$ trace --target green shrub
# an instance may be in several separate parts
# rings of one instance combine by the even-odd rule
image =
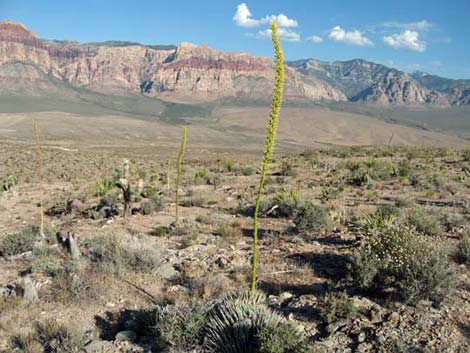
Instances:
[[[311,352],[303,333],[293,324],[274,313],[264,305],[265,297],[255,292],[250,294],[230,295],[220,300],[212,302],[193,302],[183,305],[159,305],[147,313],[148,319],[145,324],[150,328],[143,331],[151,331],[155,338],[160,348],[170,352],[185,352],[192,351],[214,353],[306,353]]]
[[[280,174],[280,175],[284,176],[295,177],[298,175],[297,171],[291,162],[287,161],[283,161],[281,165]]]
[[[324,206],[316,205],[310,202],[306,202],[301,205],[295,210],[294,221],[296,228],[299,232],[322,231],[328,231],[332,229],[333,223],[330,216],[328,209]]]
[[[154,248],[144,248],[127,243],[115,236],[101,235],[90,240],[85,246],[87,249],[87,255],[91,262],[95,264],[94,268],[101,272],[107,273],[120,274],[126,269],[129,270],[144,272],[150,272],[159,265],[160,255]]]
[[[244,166],[241,170],[242,175],[245,176],[249,176],[253,175],[255,171],[253,167],[249,166],[245,167]]]
[[[94,195],[97,196],[102,197],[109,193],[114,187],[115,185],[113,181],[109,179],[103,178],[96,180],[94,187]]]
[[[82,351],[89,340],[86,336],[85,333],[77,328],[70,327],[51,319],[44,322],[37,322],[33,330],[14,337],[13,338],[10,345],[12,349],[17,349],[21,352],[30,353],[41,353],[45,352],[52,353],[77,353]]]
[[[401,177],[408,177],[411,171],[411,165],[409,161],[407,160],[401,160],[398,164],[396,171],[397,175]]]
[[[49,255],[45,255],[47,256],[42,256],[34,260],[31,266],[32,267],[32,271],[38,273],[42,273],[46,275],[51,277],[55,276],[59,273],[61,268],[61,264],[57,256]]]
[[[4,238],[0,240],[0,256],[4,256],[3,257],[16,255],[30,251],[32,251],[36,242],[37,242],[41,239],[40,234],[39,227],[35,226],[30,226],[16,233],[7,234]]]
[[[453,269],[446,256],[439,252],[435,251],[426,239],[416,234],[411,230],[402,226],[386,228],[376,236],[365,238],[359,250],[354,256],[350,269],[350,277],[352,281],[359,289],[375,291],[389,294],[402,301],[413,304],[422,299],[429,299],[439,304],[452,288],[455,277]]]
[[[232,238],[241,238],[243,235],[243,231],[242,231],[240,223],[235,221],[228,225],[224,224],[220,225],[217,229],[215,233],[215,234],[223,237]]]
[[[464,161],[469,162],[470,162],[470,149],[467,149],[462,152],[462,157]]]
[[[416,228],[417,231],[426,235],[433,236],[437,236],[442,234],[443,230],[439,217],[426,210],[422,208],[415,208],[409,213],[408,218],[408,224]]]
[[[231,160],[227,159],[223,161],[223,166],[226,171],[231,172],[233,169],[233,162]]]
[[[396,220],[399,215],[399,210],[396,206],[388,205],[382,205],[376,209],[374,213],[360,217],[356,217],[352,219],[352,224],[354,228],[359,234],[364,235],[371,235],[377,232],[390,227],[394,224]]]
[[[156,212],[162,210],[164,206],[164,202],[162,198],[158,197],[157,197],[153,199],[146,199],[141,201],[140,204],[139,209],[142,214],[147,215],[152,214],[150,213]]]
[[[337,292],[335,293],[327,294],[323,300],[322,315],[325,319],[328,324],[344,319],[353,319],[357,316],[359,308],[354,304],[354,300],[348,296],[346,292]]]
[[[463,263],[469,264],[470,266],[470,232],[467,232],[467,233],[463,235],[461,240],[459,244],[458,243],[457,252],[458,260]]]
[[[155,322],[153,326],[153,330],[158,344],[160,348],[175,348],[181,351],[189,351],[197,348],[201,345],[206,316],[206,307],[200,303],[193,302],[186,306],[177,306],[173,305],[157,306],[154,311],[154,316]]]

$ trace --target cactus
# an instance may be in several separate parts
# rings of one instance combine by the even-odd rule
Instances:
[[[44,214],[43,191],[43,163],[41,150],[40,139],[40,132],[35,119],[33,121],[33,130],[35,141],[35,150],[37,162],[38,191],[39,193],[40,217],[40,227],[39,232],[42,240],[45,240],[44,221]]]
[[[186,146],[187,135],[187,131],[186,127],[183,127],[182,132],[181,144],[177,160],[177,174],[175,186],[175,223],[177,223],[179,218],[179,186],[181,177],[182,165],[183,157]]]
[[[253,250],[252,267],[251,290],[256,291],[257,271],[257,263],[258,251],[257,247],[258,239],[258,214],[268,167],[272,157],[277,130],[279,114],[282,100],[284,79],[284,58],[277,31],[277,23],[273,22],[271,26],[273,47],[274,46],[276,74],[274,84],[274,88],[272,100],[271,109],[267,126],[265,145],[264,157],[262,166],[261,177],[255,204],[254,221]]]

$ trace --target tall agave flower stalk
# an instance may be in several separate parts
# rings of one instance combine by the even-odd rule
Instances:
[[[271,24],[272,40],[275,56],[275,67],[276,73],[275,75],[274,86],[271,109],[267,126],[264,155],[260,182],[255,204],[254,219],[254,224],[252,268],[251,290],[254,292],[256,289],[257,276],[258,244],[258,219],[260,203],[263,194],[263,190],[269,164],[272,158],[278,123],[280,109],[282,101],[284,78],[285,74],[284,69],[284,55],[279,40],[277,29],[278,27],[276,21]]]
[[[187,131],[186,127],[183,127],[182,132],[181,144],[177,160],[177,174],[175,186],[175,223],[178,222],[179,216],[179,186],[181,177],[182,165],[183,157],[186,146],[187,135]]]
[[[34,118],[33,123],[33,130],[35,141],[35,151],[37,162],[38,191],[39,193],[40,217],[40,235],[43,240],[45,239],[44,222],[44,216],[43,193],[43,163],[41,150],[40,139],[40,132],[36,121]]]

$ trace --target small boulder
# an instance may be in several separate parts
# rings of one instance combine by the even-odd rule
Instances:
[[[130,330],[124,330],[126,331],[121,331],[116,334],[115,339],[117,341],[135,342],[137,338],[137,334],[134,331]]]

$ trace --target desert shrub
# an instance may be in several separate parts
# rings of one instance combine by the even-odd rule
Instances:
[[[217,229],[215,233],[220,236],[230,238],[239,238],[243,236],[243,232],[241,228],[241,226],[239,222],[235,221],[228,225],[224,224],[220,225]]]
[[[277,206],[273,213],[273,216],[280,217],[293,217],[296,211],[304,202],[303,198],[301,197],[301,193],[299,187],[291,187],[282,190],[277,193],[274,198],[273,202],[267,211],[273,207]],[[260,212],[261,214],[263,209],[260,205]]]
[[[194,183],[197,185],[207,184],[209,181],[210,177],[205,169],[198,169],[194,174]]]
[[[395,206],[399,208],[405,208],[413,206],[414,203],[413,200],[412,200],[405,198],[397,198],[395,202]]]
[[[401,177],[408,177],[411,171],[411,165],[409,161],[405,159],[406,160],[401,160],[398,164],[396,170],[396,174]]]
[[[35,226],[29,226],[16,233],[7,234],[4,238],[0,240],[0,256],[11,256],[16,255],[33,250],[35,243],[41,239],[39,227]],[[46,235],[50,238],[52,230],[48,230]]]
[[[152,199],[156,199],[158,196],[158,191],[155,187],[151,186],[148,186],[144,188],[142,192],[142,196],[145,198]]]
[[[255,171],[253,167],[249,166],[247,166],[242,168],[241,167],[241,172],[243,176],[249,176],[253,175]]]
[[[294,213],[294,223],[298,232],[321,231],[327,231],[331,229],[333,225],[328,209],[324,206],[316,205],[310,202],[306,202],[296,208]]]
[[[324,202],[336,199],[340,196],[343,191],[344,193],[344,186],[345,185],[341,184],[338,186],[327,186],[323,188],[322,188],[321,192],[320,199]]]
[[[164,206],[164,202],[163,198],[157,197],[156,197],[152,199],[146,199],[141,201],[139,206],[139,210],[142,214],[147,215],[152,214],[150,213],[156,212],[162,210]]]
[[[365,238],[359,250],[354,256],[350,269],[350,277],[353,283],[360,289],[387,293],[402,301],[413,304],[422,299],[428,299],[438,303],[442,301],[452,288],[455,276],[447,256],[433,249],[426,239],[418,235],[408,228],[401,226],[386,228],[381,233],[369,238]]]
[[[457,257],[460,262],[465,263],[470,265],[470,232],[468,232],[463,235],[461,240],[457,247]]]
[[[415,208],[409,213],[407,221],[409,225],[413,226],[417,231],[426,235],[433,236],[437,236],[442,234],[443,228],[440,222],[439,217],[426,210],[422,208]]]
[[[182,219],[179,223],[173,224],[169,230],[170,230],[171,235],[177,236],[192,235],[198,232],[199,230],[198,224],[189,219]]]
[[[37,322],[33,330],[13,337],[10,345],[12,349],[17,349],[26,353],[78,353],[82,351],[89,339],[86,336],[84,332],[76,328],[70,327],[53,320],[49,320],[42,322]]]
[[[164,348],[173,348],[184,351],[189,351],[196,348],[201,345],[206,316],[206,307],[200,303],[193,302],[186,306],[177,306],[173,305],[157,306],[154,311],[154,318],[155,322],[153,326],[153,330],[159,347]]]
[[[226,171],[231,172],[233,169],[233,162],[231,160],[227,159],[223,161],[223,166]]]
[[[467,149],[462,152],[462,159],[467,162],[470,162],[470,149]]]
[[[42,256],[34,260],[31,265],[32,271],[38,273],[42,273],[48,276],[52,277],[57,275],[60,271],[62,267],[60,261],[57,256],[49,255],[45,255],[47,256]]]
[[[346,166],[350,171],[349,181],[353,184],[359,186],[366,184],[369,184],[375,180],[385,180],[391,177],[393,170],[391,163],[374,159],[370,159],[361,162],[353,161],[348,162]]]
[[[291,162],[287,161],[283,161],[281,164],[280,169],[280,175],[284,176],[295,177],[299,174]]]
[[[17,178],[13,175],[11,174],[7,174],[7,175],[4,179],[0,179],[0,192],[7,192],[11,190],[16,186],[18,182]]]
[[[390,227],[394,224],[396,220],[399,215],[399,210],[396,206],[390,205],[382,205],[376,209],[374,213],[363,216],[355,217],[352,220],[353,229],[357,231],[360,235],[371,235],[379,231]]]
[[[152,231],[152,235],[160,237],[166,236],[168,232],[168,228],[164,226],[158,226]]]
[[[87,256],[92,263],[96,264],[95,268],[100,272],[119,274],[126,270],[130,270],[144,272],[150,272],[158,266],[160,257],[158,252],[152,248],[145,248],[128,243],[114,236],[102,235],[94,238],[85,245],[87,249]]]
[[[182,202],[181,204],[186,207],[201,207],[206,203],[206,199],[203,193],[199,192],[189,191],[186,197]]]
[[[330,324],[339,320],[346,319],[353,319],[357,316],[359,308],[354,304],[354,300],[348,296],[346,292],[334,292],[326,295],[323,300],[323,306],[321,312],[327,323]]]
[[[462,214],[458,213],[447,212],[443,214],[442,213],[440,221],[445,230],[449,232],[454,231],[458,228],[461,227],[465,226],[466,222],[465,218]]]
[[[160,347],[170,352],[193,351],[225,353],[243,353],[247,352],[260,353],[304,353],[311,352],[303,333],[292,323],[275,314],[263,304],[265,299],[263,295],[255,293],[236,295],[229,295],[217,301],[193,301],[184,305],[160,305],[149,311],[146,324]]]
[[[109,193],[114,187],[115,185],[114,181],[105,178],[101,178],[101,179],[96,180],[94,187],[94,195],[97,196],[102,197]]]

